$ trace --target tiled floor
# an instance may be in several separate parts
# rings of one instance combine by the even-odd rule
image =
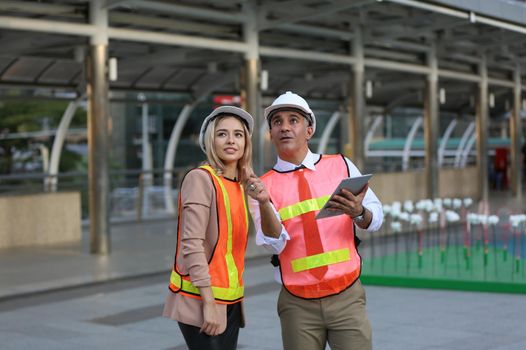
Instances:
[[[159,315],[167,288],[166,283],[171,267],[175,242],[175,221],[160,221],[140,224],[121,224],[112,226],[112,239],[113,253],[109,256],[96,256],[87,254],[86,243],[59,247],[0,250],[0,349],[109,349],[113,348],[177,350],[186,349],[176,322],[163,319]],[[511,349],[526,349],[526,298],[522,295],[460,292],[418,289],[406,289],[366,286],[369,316],[373,327],[375,349]],[[247,327],[240,332],[239,349],[281,349],[280,323],[276,313],[276,301],[279,288],[272,279],[273,274],[265,250],[249,245],[249,256],[263,255],[264,257],[249,260],[245,274]],[[505,196],[494,196],[492,208],[508,207],[524,212],[524,205]]]

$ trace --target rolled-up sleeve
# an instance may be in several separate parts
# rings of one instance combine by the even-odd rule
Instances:
[[[368,188],[363,200],[362,205],[370,211],[372,215],[372,220],[368,227],[365,231],[373,232],[379,230],[382,224],[383,220],[383,214],[382,205],[380,201],[372,189]],[[349,159],[345,158],[349,171],[350,177],[354,177],[362,175],[358,169]]]
[[[261,228],[261,218],[259,204],[255,199],[249,198],[249,210],[251,214],[254,224],[256,231],[256,244],[263,247],[273,254],[280,254],[286,246],[286,242],[290,239],[288,232],[286,231],[283,225],[281,225],[282,229],[279,237],[277,238],[269,237],[264,234]],[[278,220],[281,222],[281,219],[278,213],[272,204],[271,205],[273,210]]]
[[[212,182],[208,174],[201,170],[196,169],[189,172],[186,176],[181,187],[181,196],[182,216],[180,221],[181,249],[183,260],[192,282],[197,287],[207,287],[211,285],[208,263],[205,251],[205,243],[210,215],[211,202],[214,191]]]

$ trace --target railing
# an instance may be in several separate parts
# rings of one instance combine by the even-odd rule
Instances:
[[[166,207],[164,181],[165,169],[156,169],[147,172],[139,169],[110,171],[110,221],[140,221],[146,219],[153,219],[174,217],[174,213],[168,211]],[[0,175],[0,195],[12,195],[45,192],[50,192],[49,183],[49,173],[21,173],[20,174]],[[67,172],[56,175],[58,182],[57,190],[62,192],[77,191],[81,193],[82,220],[87,220],[89,203],[88,176],[87,172]],[[169,193],[174,205],[177,205],[178,188],[183,175],[192,167],[178,167],[172,170],[173,182]]]

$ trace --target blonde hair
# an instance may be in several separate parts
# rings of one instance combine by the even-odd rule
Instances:
[[[243,120],[236,115],[230,114],[225,114],[217,117],[210,121],[205,131],[205,145],[207,160],[206,162],[220,175],[224,172],[225,165],[218,156],[214,147],[214,141],[216,126],[221,120],[229,117],[233,117],[240,121],[243,127],[245,138],[245,145],[243,155],[238,161],[237,166],[239,181],[244,182],[253,174],[252,161],[252,146],[251,137],[246,124]]]

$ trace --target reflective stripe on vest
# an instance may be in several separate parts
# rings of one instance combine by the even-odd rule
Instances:
[[[322,266],[325,266],[342,262],[350,260],[350,252],[348,248],[342,248],[344,249],[335,250],[318,254],[296,259],[291,261],[293,271],[298,272],[303,271]]]
[[[282,208],[278,211],[283,222],[285,221],[304,214],[313,211],[321,209],[329,199],[330,195],[320,197],[302,201],[298,203]]]
[[[216,175],[214,170],[209,165],[204,165],[199,168],[206,170],[213,178],[214,188],[218,183],[222,195],[224,207],[224,213],[218,213],[218,215],[225,215],[226,219],[226,228],[227,230],[225,260],[228,277],[228,287],[211,286],[214,296],[216,300],[228,302],[238,300],[244,296],[244,286],[241,285],[239,278],[239,272],[232,253],[233,239],[233,234],[232,217],[230,201],[227,191],[220,178]],[[199,288],[193,285],[188,276],[182,276],[173,268],[170,279],[170,286],[172,290],[178,291],[191,294],[188,296],[200,296]],[[245,222],[248,223],[248,212],[244,198],[243,205],[245,213]],[[244,195],[242,186],[240,186],[243,199]],[[221,238],[219,232],[218,240]],[[217,228],[221,231],[221,226]]]
[[[224,288],[212,286],[211,288],[213,292],[215,298],[227,301],[228,300],[232,301],[240,299],[244,294],[244,286],[239,286],[239,285],[235,288],[230,287],[228,288]],[[170,279],[170,283],[176,286],[181,286],[180,289],[181,291],[193,294],[200,295],[199,288],[195,287],[189,280],[184,279],[176,272],[172,270]]]

